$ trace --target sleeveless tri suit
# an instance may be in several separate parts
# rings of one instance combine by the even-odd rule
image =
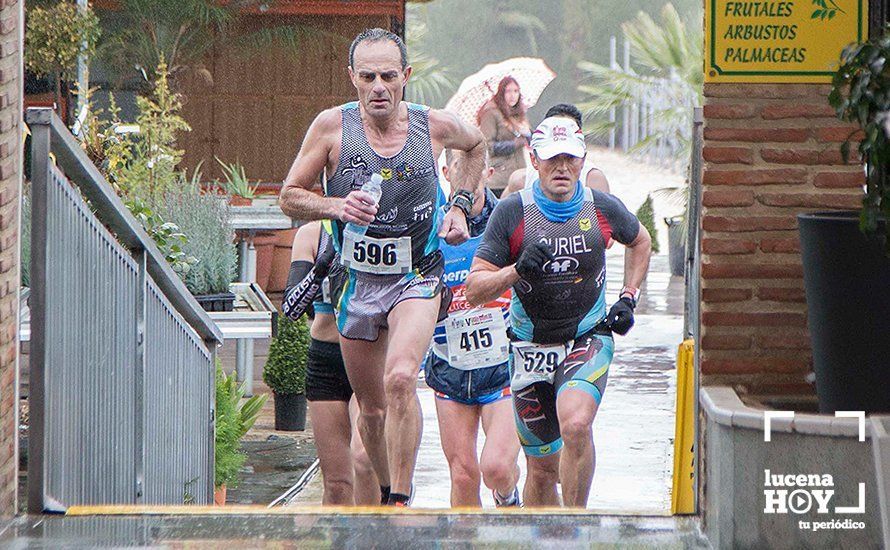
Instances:
[[[614,349],[611,333],[602,322],[606,316],[605,293],[605,248],[610,238],[624,244],[630,244],[638,234],[639,222],[616,197],[584,187],[584,202],[578,212],[565,222],[550,221],[536,203],[532,189],[525,189],[501,201],[493,213],[476,256],[501,268],[515,263],[525,247],[542,240],[549,244],[555,259],[544,264],[542,275],[527,280],[521,279],[514,285],[511,306],[511,386],[520,440],[526,453],[535,456],[544,456],[557,452],[562,446],[556,410],[556,395],[569,388],[584,391],[600,403]]]
[[[344,223],[333,221],[333,243],[347,269],[346,281],[335,304],[339,331],[346,338],[376,341],[380,330],[387,328],[387,316],[396,305],[405,300],[417,298],[428,299],[436,298],[440,292],[443,266],[437,233],[440,219],[439,206],[445,199],[438,182],[438,173],[429,130],[429,107],[408,103],[408,133],[405,145],[397,154],[389,157],[378,155],[368,143],[362,122],[358,102],[341,105],[342,129],[341,150],[337,168],[325,181],[326,196],[344,197],[368,181],[372,173],[379,173],[383,177],[382,192],[375,221],[370,224],[365,237],[354,242],[343,237]]]

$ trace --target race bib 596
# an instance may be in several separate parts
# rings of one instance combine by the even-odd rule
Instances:
[[[364,272],[376,274],[404,274],[410,272],[412,263],[411,252],[411,239],[407,236],[396,238],[373,238],[366,235],[355,242],[347,236],[344,240],[341,262],[349,268]]]

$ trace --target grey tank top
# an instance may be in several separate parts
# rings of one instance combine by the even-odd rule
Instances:
[[[358,102],[341,105],[342,121],[341,151],[336,171],[326,180],[325,195],[333,197],[344,197],[353,190],[358,189],[369,180],[372,173],[380,173],[383,177],[382,194],[376,219],[369,227],[366,235],[376,238],[410,237],[413,267],[425,265],[432,260],[426,257],[438,252],[439,242],[437,236],[440,206],[446,200],[439,186],[437,166],[433,154],[429,128],[428,107],[407,102],[409,123],[407,139],[401,151],[391,157],[382,157],[375,152],[368,142],[363,126]],[[337,252],[341,251],[343,223],[334,220],[333,235]]]

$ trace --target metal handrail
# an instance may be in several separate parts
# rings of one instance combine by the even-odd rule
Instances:
[[[146,269],[156,284],[177,311],[205,342],[212,343],[223,343],[222,332],[202,308],[170,266],[154,242],[92,162],[55,112],[49,108],[28,108],[24,119],[32,129],[33,137],[37,137],[37,127],[44,126],[48,128],[50,136],[50,149],[56,157],[56,162],[69,180],[77,186],[93,207],[97,216],[117,237],[121,243],[132,251],[145,250]]]

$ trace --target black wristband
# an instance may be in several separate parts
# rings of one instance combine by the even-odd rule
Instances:
[[[465,190],[459,190],[452,195],[451,205],[456,207],[462,211],[467,219],[470,219],[472,208],[474,201],[474,194]]]

